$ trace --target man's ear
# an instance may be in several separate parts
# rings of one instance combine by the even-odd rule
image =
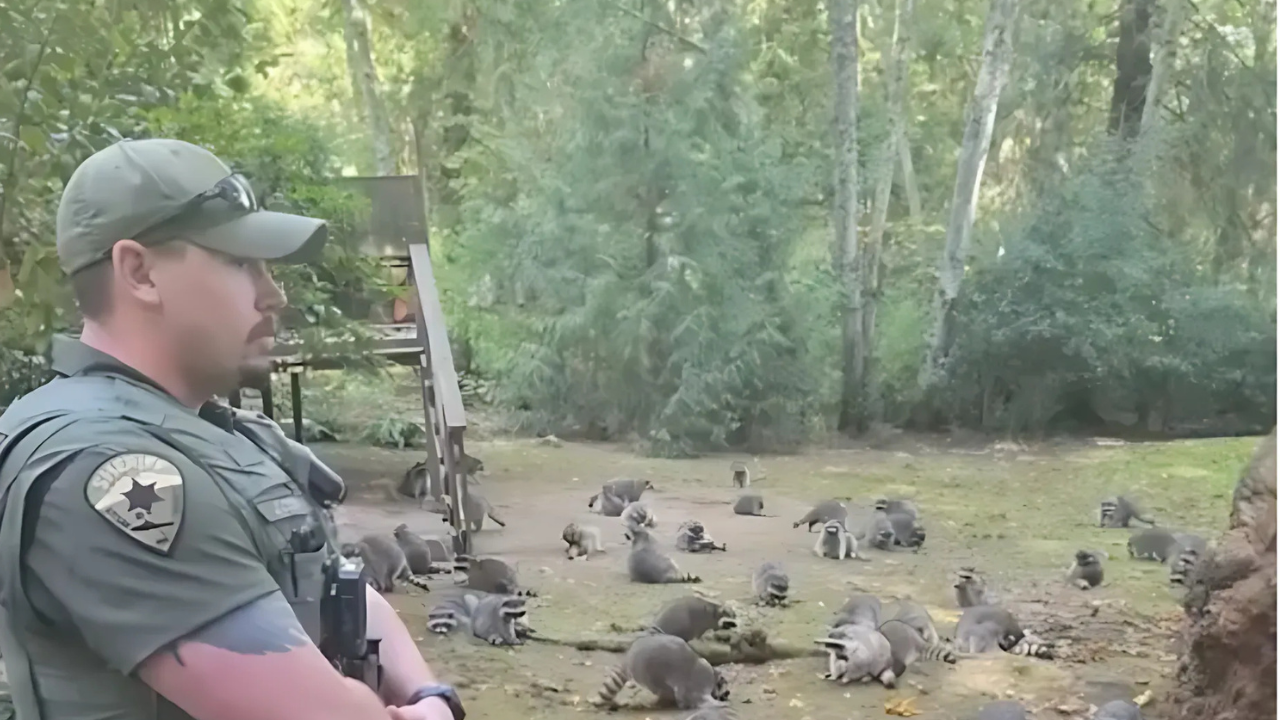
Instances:
[[[112,248],[111,257],[114,282],[119,291],[131,296],[138,301],[148,305],[159,305],[160,295],[152,274],[155,268],[154,254],[141,244],[131,239],[126,239],[117,242]]]

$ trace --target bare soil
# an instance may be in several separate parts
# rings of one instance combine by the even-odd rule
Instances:
[[[495,440],[467,446],[486,466],[481,488],[507,525],[489,525],[476,537],[477,553],[500,555],[518,563],[523,583],[541,594],[531,605],[530,624],[545,635],[561,638],[622,637],[612,627],[646,623],[666,600],[696,591],[738,605],[748,623],[763,626],[772,637],[801,646],[822,635],[834,610],[854,591],[912,598],[928,607],[943,636],[949,636],[959,615],[951,590],[955,569],[968,564],[987,572],[1005,602],[1029,630],[1058,643],[1062,658],[1051,662],[1005,655],[915,666],[895,691],[872,685],[841,687],[819,680],[825,660],[805,658],[754,666],[725,665],[736,710],[743,719],[831,720],[885,715],[886,703],[911,697],[921,719],[967,718],[985,701],[1018,698],[1041,718],[1089,717],[1090,706],[1116,698],[1166,695],[1175,669],[1179,595],[1167,587],[1167,567],[1127,559],[1126,531],[1094,528],[1098,499],[1117,492],[1132,492],[1147,502],[1162,524],[1217,537],[1230,506],[1230,489],[1254,442],[1245,438],[1142,445],[964,446],[898,439],[891,449],[821,450],[802,455],[754,458],[724,455],[690,460],[654,460],[609,445],[566,443],[556,448],[533,440]],[[604,714],[587,704],[619,655],[538,644],[503,650],[426,632],[425,621],[433,596],[409,587],[389,596],[437,671],[463,688],[473,718],[561,718],[572,712]],[[834,496],[865,503],[884,494],[917,500],[929,538],[921,553],[867,551],[872,562],[821,560],[810,554],[815,535],[790,527],[814,502]],[[389,531],[402,521],[421,534],[442,532],[442,518],[394,497],[392,488],[419,453],[335,444],[316,446],[317,453],[348,479],[352,497],[338,514],[344,536]],[[625,569],[626,549],[619,520],[590,513],[586,500],[604,481],[619,476],[648,478],[657,487],[643,498],[657,512],[659,534],[682,569],[703,577],[702,585],[647,586],[629,583]],[[759,610],[750,604],[750,572],[766,559],[785,562],[798,603],[786,609]],[[733,515],[729,461],[745,459],[771,518]],[[1088,592],[1067,586],[1062,577],[1078,547],[1109,552],[1104,585]],[[607,553],[585,562],[565,560],[560,532],[571,521],[599,526],[606,536]],[[694,556],[674,551],[674,529],[681,520],[699,518],[729,552]],[[647,692],[625,691],[622,718],[684,718],[689,712],[655,709]],[[1147,717],[1163,718],[1158,702],[1146,708]]]

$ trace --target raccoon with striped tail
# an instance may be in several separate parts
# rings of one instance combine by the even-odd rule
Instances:
[[[831,630],[826,638],[814,639],[815,643],[825,648],[828,653],[828,671],[822,678],[844,684],[856,681],[868,682],[876,679],[888,688],[895,688],[896,680],[892,665],[892,649],[887,639],[878,630],[860,625],[844,625]]]
[[[674,636],[662,634],[646,634],[633,641],[620,664],[612,668],[597,695],[590,701],[593,706],[617,709],[616,697],[623,688],[633,682],[656,695],[661,704],[687,710],[725,706],[730,693],[727,681],[720,672],[691,648],[686,641]]]
[[[940,641],[928,642],[915,628],[900,620],[894,619],[882,623],[878,630],[890,643],[892,654],[892,668],[895,676],[901,678],[911,665],[922,660],[936,660],[949,664],[956,664],[956,655],[946,643]]]
[[[998,649],[1008,653],[1044,659],[1054,659],[1053,645],[1029,638],[1011,612],[1001,606],[985,605],[966,609],[959,620],[956,630],[956,648],[960,653],[975,654],[993,652]]]
[[[647,584],[695,583],[701,583],[701,578],[681,571],[675,562],[657,549],[656,543],[647,528],[639,527],[632,530],[627,530],[627,534],[632,544],[627,563],[629,577],[632,582]]]
[[[403,581],[429,592],[430,588],[425,577],[421,577],[412,573],[407,557],[394,538],[376,534],[371,534],[354,543],[345,543],[340,550],[340,554],[345,558],[359,557],[363,561],[366,573],[373,588],[381,593],[394,593],[396,581]]]
[[[1088,590],[1102,584],[1104,573],[1100,558],[1097,553],[1084,550],[1078,550],[1075,555],[1075,560],[1068,572],[1067,579],[1071,584],[1083,590]]]
[[[957,581],[953,586],[956,595],[957,605],[962,608],[967,608],[982,605],[995,604],[994,596],[988,588],[985,576],[974,568],[965,566],[960,568],[957,575]]]

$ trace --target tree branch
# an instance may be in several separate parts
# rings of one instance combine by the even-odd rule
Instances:
[[[628,15],[665,34],[704,54],[708,54],[708,49],[699,43],[677,32],[647,18],[636,11],[614,2],[610,2],[609,4]]]
[[[7,244],[4,230],[8,199],[14,190],[12,181],[18,172],[19,161],[20,133],[31,88],[43,62],[53,33],[52,24],[44,34],[30,73],[23,87],[23,93],[13,119],[11,128],[12,148],[4,180],[0,187],[0,241],[0,263],[8,268]],[[33,19],[42,2],[33,7],[32,13]],[[52,19],[56,22],[58,14]]]

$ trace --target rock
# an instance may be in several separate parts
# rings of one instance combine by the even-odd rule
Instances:
[[[538,445],[556,448],[559,448],[563,446],[562,440],[553,435],[546,435],[548,436],[539,437],[536,441]]]
[[[1276,432],[1275,428],[1260,444],[1234,491],[1229,529],[1212,552],[1206,555],[1193,570],[1184,604],[1186,613],[1182,630],[1182,652],[1177,671],[1179,686],[1168,698],[1172,718],[1183,720],[1243,720],[1276,716],[1276,582]]]

